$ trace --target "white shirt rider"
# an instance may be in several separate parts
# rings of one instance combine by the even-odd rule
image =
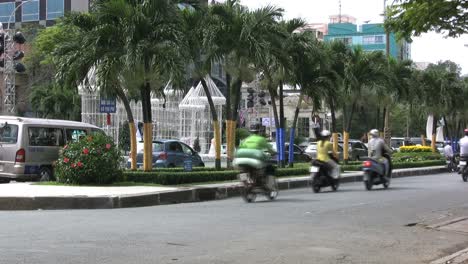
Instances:
[[[450,144],[447,144],[444,148],[444,156],[447,158],[452,158],[453,156],[453,150]]]
[[[466,136],[464,137],[460,140],[460,156],[468,156],[468,135],[464,135]],[[464,133],[467,134],[467,132]]]

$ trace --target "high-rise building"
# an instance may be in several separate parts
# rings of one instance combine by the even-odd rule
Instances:
[[[331,22],[333,23],[328,24],[328,33],[325,37],[325,41],[331,41],[338,40],[352,46],[360,45],[366,51],[381,51],[386,53],[386,33],[382,23],[378,23],[358,25],[354,22],[342,22],[345,21],[357,21],[354,19],[349,19],[347,18],[340,23],[335,23],[337,18],[336,16],[331,16]],[[389,50],[390,56],[400,59],[406,59],[410,58],[410,44],[404,40],[398,41],[393,33],[389,33]]]
[[[67,12],[71,11],[86,12],[89,10],[89,0],[40,0],[27,2],[19,0],[0,0],[0,21],[5,29],[10,22],[10,28],[20,28],[22,23],[38,23],[45,26],[48,26],[53,24],[55,20],[63,16]],[[15,8],[17,12],[14,12]]]

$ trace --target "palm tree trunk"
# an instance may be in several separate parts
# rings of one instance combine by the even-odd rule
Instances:
[[[351,129],[351,125],[357,102],[355,99],[353,102],[349,116],[346,122],[345,128],[343,136],[343,157],[345,164],[348,162],[349,158],[349,134]]]
[[[410,136],[410,126],[411,122],[412,108],[412,103],[410,103],[409,106],[409,110],[407,116],[406,133],[406,138],[409,138]]]
[[[388,108],[386,112],[385,111],[384,128],[384,137],[385,143],[389,146],[390,146],[391,136],[391,130],[389,121],[390,117],[390,111]]]
[[[201,82],[208,100],[209,105],[213,123],[214,130],[215,146],[215,166],[217,170],[221,170],[221,143],[220,124],[218,118],[217,112],[214,104],[208,87],[206,82],[204,78],[200,78],[200,82]]]
[[[437,152],[436,143],[437,124],[437,121],[435,113],[433,116],[433,123],[431,143],[432,152],[435,153]]]
[[[231,89],[230,84],[231,78],[230,74],[226,73],[226,132],[227,154],[227,168],[231,168],[232,166],[233,152],[233,148],[234,144],[232,140],[232,128],[231,130],[232,122],[232,118],[231,97]]]
[[[275,135],[276,147],[277,151],[278,151],[280,147],[279,144],[279,133],[280,123],[277,109],[276,100],[276,92],[272,86],[270,85],[269,84],[268,88],[271,100],[272,107],[275,124]],[[279,154],[278,156],[277,154],[277,165],[280,166]]]
[[[303,93],[302,88],[300,94],[299,98],[295,111],[293,123],[291,127],[290,133],[289,152],[289,158],[288,163],[289,167],[293,167],[294,165],[294,144],[295,132],[297,125],[297,123],[301,106],[303,99]]]
[[[384,137],[384,132],[386,119],[387,113],[387,109],[385,106],[383,109],[382,119],[382,123],[381,126],[379,130],[380,130],[380,137]]]
[[[281,79],[280,83],[279,92],[279,101],[280,107],[279,111],[280,120],[279,137],[279,147],[278,151],[279,153],[280,167],[284,169],[285,163],[285,143],[284,131],[285,127],[284,110],[283,86],[283,82]]]
[[[136,154],[137,150],[136,133],[136,129],[133,115],[131,107],[128,99],[123,90],[117,87],[116,91],[117,95],[122,102],[126,111],[129,126],[130,134],[130,150],[131,166],[131,170],[136,170],[137,168]]]
[[[237,79],[233,84],[233,86],[229,89],[231,94],[233,94],[233,98],[230,98],[231,103],[230,116],[227,117],[229,124],[229,128],[226,129],[229,131],[229,138],[227,142],[227,150],[228,160],[230,155],[232,161],[234,154],[234,147],[236,140],[236,131],[238,116],[238,108],[240,101],[241,97],[241,93],[242,81]],[[228,84],[230,84],[230,75]],[[232,99],[234,99],[232,103]]]
[[[149,82],[145,82],[140,91],[141,95],[142,102],[143,122],[144,123],[143,132],[144,150],[143,167],[144,171],[152,171],[152,123],[151,100],[151,88]]]
[[[330,109],[332,122],[331,126],[332,130],[333,148],[333,151],[335,154],[338,153],[338,132],[336,126],[336,108],[335,103],[333,98],[331,98],[329,99],[329,103]]]

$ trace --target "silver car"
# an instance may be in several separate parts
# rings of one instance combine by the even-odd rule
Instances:
[[[12,116],[0,116],[0,182],[5,183],[11,180],[22,181],[39,179],[46,181],[53,178],[53,164],[58,158],[60,149],[66,144],[93,132],[104,132],[97,127],[89,124],[79,122],[60,120],[16,117]]]

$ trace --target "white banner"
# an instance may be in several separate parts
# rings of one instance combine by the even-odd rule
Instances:
[[[431,139],[432,138],[433,124],[434,117],[432,114],[428,116],[426,128],[426,137],[427,139]]]

